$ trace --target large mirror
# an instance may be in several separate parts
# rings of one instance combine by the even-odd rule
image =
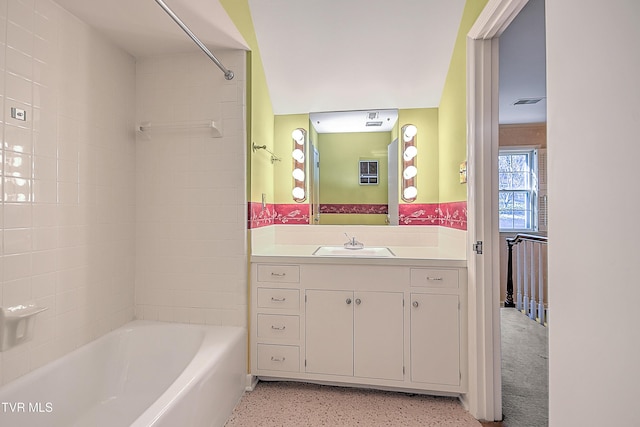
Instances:
[[[339,112],[322,112],[310,114],[307,154],[308,158],[308,181],[311,209],[312,224],[325,225],[398,225],[399,181],[398,162],[398,110],[391,109]]]

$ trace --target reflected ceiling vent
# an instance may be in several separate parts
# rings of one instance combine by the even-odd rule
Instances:
[[[368,112],[367,115],[367,120],[370,121],[375,120],[379,118],[379,112],[375,111],[377,112]]]
[[[535,104],[539,102],[543,99],[543,97],[539,97],[537,98],[522,98],[517,100],[513,105],[526,105]]]

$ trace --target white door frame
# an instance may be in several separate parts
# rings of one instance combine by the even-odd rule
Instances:
[[[500,340],[500,289],[497,178],[498,138],[498,38],[529,0],[489,0],[467,36],[467,145],[468,167],[467,201],[468,205],[468,311],[469,393],[463,397],[463,402],[473,416],[480,420],[494,421],[502,419],[501,361]],[[478,241],[483,241],[483,255],[476,254],[471,246]]]

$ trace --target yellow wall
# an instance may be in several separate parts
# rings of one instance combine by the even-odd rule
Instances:
[[[273,147],[274,137],[274,118],[271,101],[267,85],[263,66],[247,0],[219,0],[251,49],[248,53],[247,102],[247,136],[248,170],[250,174],[248,197],[249,201],[260,202],[263,193],[267,195],[267,202],[272,203],[274,192],[274,165],[270,161],[270,156],[262,150],[252,154],[251,146],[252,142],[269,147]]]
[[[469,30],[486,4],[488,0],[468,0],[465,7],[452,57],[439,108],[439,147],[439,196],[440,202],[462,201],[467,199],[467,187],[459,182],[459,164],[466,160],[466,37]]]
[[[439,128],[438,119],[439,113],[437,108],[423,108],[419,109],[411,109],[399,110],[398,123],[398,128],[400,131],[403,125],[412,124],[416,126],[418,130],[417,137],[417,143],[418,151],[416,165],[418,170],[417,181],[418,195],[414,203],[437,203],[439,200]],[[399,143],[399,148],[400,152],[399,156],[400,162],[399,173],[402,174],[402,141],[400,138]],[[399,203],[406,203],[400,199]]]
[[[459,164],[466,160],[466,34],[486,4],[488,0],[467,0],[439,108],[399,110],[399,127],[412,121],[418,126],[420,151],[418,159],[418,193],[417,203],[428,203],[466,200],[466,186],[459,183]],[[282,182],[290,183],[289,168],[289,149],[282,149],[281,144],[290,144],[290,138],[281,136],[291,133],[284,128],[302,127],[308,130],[308,114],[274,117],[271,102],[247,0],[219,0],[251,48],[248,58],[249,70],[247,107],[250,112],[247,117],[248,127],[248,167],[250,172],[249,201],[259,202],[263,193],[267,195],[267,203],[291,203],[290,184],[281,186]],[[283,158],[282,162],[271,163],[269,155],[263,151],[251,152],[251,142],[267,146]],[[352,197],[339,203],[357,202]],[[395,134],[387,134],[387,145]],[[335,203],[326,201],[321,196],[322,203]],[[330,172],[329,174],[342,174],[342,172]]]
[[[294,129],[299,128],[305,129],[308,132],[309,128],[309,114],[297,114],[295,115],[276,115],[274,119],[274,143],[275,153],[283,160],[280,162],[276,162],[274,170],[274,202],[280,204],[286,204],[295,203],[292,196],[292,183],[293,185],[292,172],[293,160],[291,154],[293,147],[293,143],[291,134]],[[307,133],[307,140],[309,134]]]
[[[319,224],[322,225],[387,225],[387,214],[321,214]]]
[[[391,132],[369,132],[367,133],[348,133],[322,134],[318,135],[318,149],[320,156],[320,204],[386,204],[388,191],[387,145],[391,142]],[[379,160],[379,185],[359,185],[359,160]]]

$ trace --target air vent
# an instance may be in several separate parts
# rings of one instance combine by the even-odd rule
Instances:
[[[367,120],[372,121],[370,120],[375,120],[379,118],[379,112],[368,112],[367,115]]]
[[[544,98],[540,97],[538,98],[525,98],[519,99],[512,105],[526,105],[535,104],[539,102]]]
[[[382,126],[383,122],[381,121],[367,121],[366,124],[367,127],[378,127]]]

